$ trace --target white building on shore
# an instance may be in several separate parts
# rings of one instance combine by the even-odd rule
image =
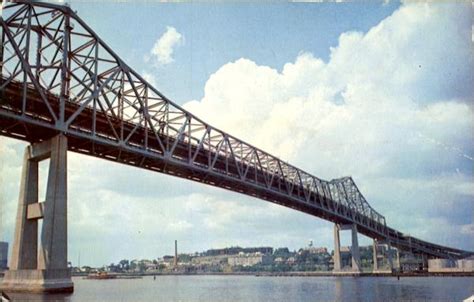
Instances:
[[[237,255],[232,255],[228,257],[228,264],[231,266],[252,266],[258,264],[271,264],[274,258],[270,255],[262,254],[258,252],[256,253],[240,253]]]

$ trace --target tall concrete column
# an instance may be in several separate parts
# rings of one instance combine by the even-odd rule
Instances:
[[[422,260],[422,268],[423,270],[427,270],[428,268],[428,259],[426,255],[427,254],[421,254]]]
[[[352,261],[352,271],[355,272],[359,272],[361,271],[361,267],[360,254],[358,243],[357,228],[356,224],[353,224],[351,229],[352,233],[352,245],[351,249]]]
[[[378,267],[377,250],[377,239],[374,239],[373,242],[373,272],[378,271]]]
[[[1,286],[3,290],[35,292],[72,292],[73,288],[70,271],[67,266],[67,138],[61,134],[51,139],[28,146],[25,152],[20,194],[10,270],[6,272]],[[38,162],[50,157],[50,162],[46,192],[46,199],[43,203],[38,200]],[[43,219],[43,224],[40,236],[41,240],[39,245],[37,241],[38,235],[38,219]]]
[[[43,215],[43,222],[41,236],[41,247],[39,251],[38,269],[67,269],[67,141],[65,136],[56,136],[51,141],[51,146],[50,161],[46,194],[46,198]]]
[[[388,246],[387,257],[388,255],[388,260],[390,271],[392,271],[393,273],[394,268],[392,254],[392,250],[390,241],[388,241],[387,248]]]
[[[340,229],[340,225],[336,224],[334,224],[334,260],[334,267],[333,271],[338,272],[336,271],[341,271],[342,267],[342,261],[340,251],[340,235],[339,233]]]
[[[396,250],[396,268],[399,272],[401,268],[400,257],[400,253],[398,247]]]
[[[37,220],[31,220],[27,219],[27,214],[28,206],[37,202],[38,198],[38,162],[32,159],[32,146],[27,146],[24,153],[22,173],[20,183],[20,190],[15,229],[14,238],[10,263],[10,270],[36,269],[37,265],[37,237],[38,225]]]

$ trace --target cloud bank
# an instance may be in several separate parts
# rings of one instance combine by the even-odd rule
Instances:
[[[352,175],[372,205],[386,216],[389,224],[402,230],[437,242],[473,248],[472,240],[474,187],[472,170],[474,147],[472,143],[473,123],[473,67],[470,8],[469,4],[444,4],[410,3],[403,6],[368,32],[345,32],[339,38],[338,45],[330,49],[330,58],[327,63],[308,52],[300,53],[294,62],[285,64],[280,71],[244,58],[226,64],[213,74],[206,84],[203,99],[185,104],[186,108],[208,122],[284,159],[316,175],[330,179],[347,175]],[[443,235],[436,235],[439,228],[443,228]]]

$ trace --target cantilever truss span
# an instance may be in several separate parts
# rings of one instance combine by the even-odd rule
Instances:
[[[220,130],[213,127],[169,100],[120,59],[118,55],[75,13],[68,6],[26,1],[13,1],[4,6],[1,22],[0,134],[31,142],[46,140],[59,132],[68,135],[69,150],[204,183],[256,197],[310,214],[336,223],[356,224],[359,232],[373,238],[390,242],[393,246],[432,257],[457,258],[467,256],[469,252],[432,244],[403,234],[387,226],[385,218],[371,207],[350,177],[328,181],[320,179]]]

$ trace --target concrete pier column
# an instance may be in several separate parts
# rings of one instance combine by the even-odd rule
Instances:
[[[37,220],[31,220],[27,219],[27,214],[28,206],[37,202],[38,198],[38,162],[32,159],[32,147],[28,146],[25,150],[24,155],[22,173],[20,183],[20,192],[16,220],[16,224],[10,264],[10,270],[36,269],[37,265],[37,238],[38,224]]]
[[[374,239],[373,242],[373,272],[378,271],[378,267],[377,250],[377,239]]]
[[[422,270],[427,270],[428,268],[428,259],[426,255],[427,254],[421,254],[422,264]]]
[[[355,272],[361,272],[361,267],[360,254],[358,242],[357,228],[356,224],[353,224],[351,229],[352,233],[352,245],[351,249],[352,261],[352,271]]]
[[[391,244],[388,240],[387,246],[388,250],[387,249],[387,254],[389,266],[391,272],[393,272],[394,268],[393,262],[392,251]]]
[[[342,270],[342,261],[340,251],[340,235],[339,233],[340,229],[340,225],[334,223],[334,267],[333,271],[337,272]]]
[[[401,270],[400,255],[399,249],[397,247],[396,252],[396,270],[399,271]]]
[[[67,157],[67,141],[65,136],[56,136],[51,141],[50,161],[45,204],[43,215],[43,222],[41,236],[41,247],[39,251],[38,264],[38,269],[67,269]]]
[[[2,290],[11,291],[40,292],[73,292],[73,286],[70,271],[67,265],[67,138],[61,134],[49,140],[33,144],[27,147],[25,151],[17,216],[10,269],[6,272],[1,286]],[[50,157],[50,162],[46,192],[46,199],[43,203],[38,200],[38,162]],[[43,219],[42,229],[40,234],[41,242],[37,243],[38,233],[38,219]]]

